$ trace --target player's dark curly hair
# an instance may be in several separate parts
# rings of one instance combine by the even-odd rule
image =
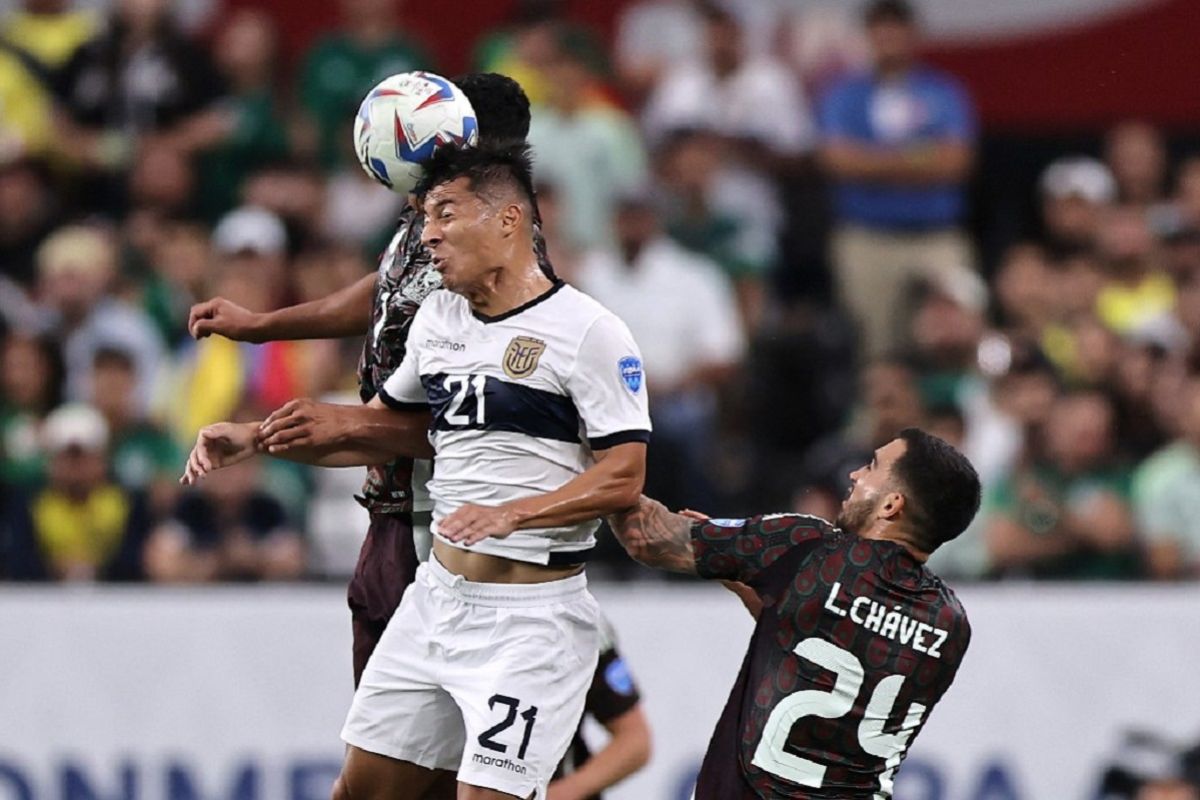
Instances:
[[[897,434],[906,444],[905,452],[891,466],[891,475],[900,485],[906,501],[905,509],[916,545],[929,554],[942,544],[955,538],[965,530],[977,513],[981,499],[981,487],[977,472],[965,456],[945,441],[917,428],[908,428]]]
[[[468,73],[451,80],[468,99],[476,115],[481,142],[498,142],[525,141],[528,135],[531,119],[530,102],[521,86],[514,79],[495,73]]]
[[[422,199],[432,188],[464,177],[468,179],[470,190],[486,198],[492,189],[515,188],[536,214],[536,202],[532,174],[532,155],[528,143],[511,141],[506,143],[484,143],[476,147],[446,146],[437,149],[432,157],[424,164],[423,177],[414,190]]]

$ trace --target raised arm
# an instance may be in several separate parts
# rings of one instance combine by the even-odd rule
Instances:
[[[199,339],[216,333],[232,340],[258,343],[279,340],[337,338],[366,335],[368,329],[373,297],[378,275],[373,272],[345,288],[317,300],[263,313],[252,312],[220,296],[195,305],[190,310],[188,329],[192,336]]]
[[[434,452],[428,438],[430,415],[427,409],[399,410],[387,407],[377,398],[367,405],[354,406],[324,403],[305,398],[290,401],[275,411],[262,423],[258,436],[259,445],[272,456],[311,463],[314,457],[350,459],[386,454],[382,460],[356,461],[357,464],[383,463],[396,457],[431,458]]]
[[[618,540],[633,559],[647,566],[687,574],[697,574],[691,531],[694,520],[680,514],[673,513],[660,503],[642,495],[635,506],[608,516],[607,520]]]

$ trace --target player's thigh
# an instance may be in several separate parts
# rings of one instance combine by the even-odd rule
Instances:
[[[578,726],[599,652],[598,610],[589,593],[578,598],[537,608],[499,609],[490,640],[486,643],[488,654],[446,687],[461,709],[465,732],[464,751],[458,771],[460,784],[501,793],[477,797],[529,797],[550,781]]]
[[[453,794],[434,794],[440,785],[443,792],[448,780],[453,786],[453,773],[425,768],[412,763],[394,759],[350,746],[347,750],[346,759],[333,796],[333,800],[448,800]]]
[[[453,698],[440,684],[444,665],[432,640],[440,608],[438,599],[430,594],[430,586],[419,577],[410,587],[367,664],[342,731],[342,740],[358,749],[433,770],[454,770],[461,760],[464,734],[462,715]]]

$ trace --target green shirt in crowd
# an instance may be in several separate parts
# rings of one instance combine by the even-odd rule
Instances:
[[[353,153],[351,133],[354,116],[365,94],[376,84],[392,74],[430,67],[429,56],[416,44],[401,36],[395,36],[374,47],[367,48],[345,35],[335,34],[319,41],[309,53],[301,69],[298,95],[304,107],[317,126],[318,140],[318,158],[323,167],[332,170],[348,162]]]
[[[1063,514],[1072,508],[1081,508],[1100,493],[1112,493],[1128,504],[1131,491],[1131,475],[1126,468],[1115,466],[1068,476],[1052,465],[1043,464],[1021,470],[998,484],[989,492],[985,502],[987,512],[1007,517],[1035,535],[1046,535],[1054,530]],[[1034,577],[1062,579],[1116,579],[1136,577],[1140,567],[1136,554],[1131,551],[1105,553],[1088,550],[1078,550],[1063,557],[1032,566],[1029,570]]]

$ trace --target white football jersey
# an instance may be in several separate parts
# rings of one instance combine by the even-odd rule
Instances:
[[[434,292],[421,306],[413,320],[405,359],[384,385],[379,398],[393,408],[429,407],[433,416],[429,435],[437,456],[429,489],[434,502],[433,531],[436,537],[438,522],[466,502],[492,506],[558,489],[594,464],[593,452],[629,442],[649,442],[650,421],[640,352],[624,323],[592,298],[560,282],[537,299],[492,319],[473,312],[465,298],[447,291]],[[486,539],[469,549],[515,560],[545,564],[571,564],[585,561],[594,547],[597,520],[560,528],[520,530],[503,539]]]

